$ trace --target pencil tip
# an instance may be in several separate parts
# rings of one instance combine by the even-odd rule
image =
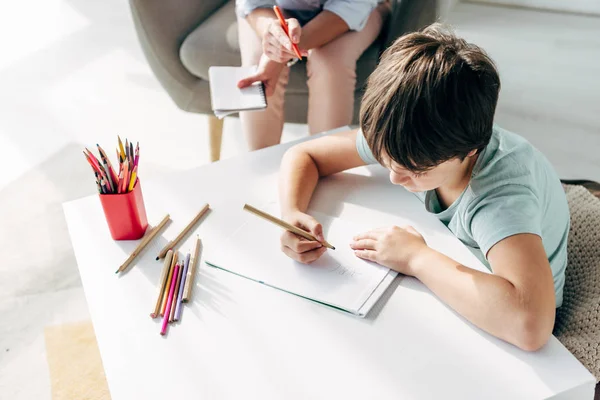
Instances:
[[[115,270],[115,274],[118,274],[120,271],[120,269],[116,271]]]
[[[156,260],[159,260],[159,257],[157,255]]]
[[[335,248],[336,247],[332,246],[332,250],[335,250]]]

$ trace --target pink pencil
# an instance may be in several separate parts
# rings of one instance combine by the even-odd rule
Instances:
[[[162,326],[160,334],[165,336],[169,319],[175,287],[176,279],[172,279],[171,286],[169,291],[169,295],[167,300],[167,304],[163,319]],[[177,276],[179,271],[179,267],[178,263],[175,267],[173,276]]]

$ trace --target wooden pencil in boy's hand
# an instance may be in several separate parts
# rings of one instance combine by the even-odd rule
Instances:
[[[163,295],[166,289],[167,283],[168,274],[171,267],[171,263],[173,255],[173,251],[171,249],[166,255],[163,268],[159,282],[159,290],[155,307],[154,311],[150,314],[151,318],[155,318],[159,316],[160,308],[162,301]]]
[[[209,209],[209,205],[205,204],[204,206],[198,213],[190,223],[185,227],[175,239],[166,244],[164,248],[161,250],[156,258],[158,260],[164,257],[169,249],[173,249],[189,231],[200,219]]]
[[[251,205],[245,204],[243,209],[268,221],[277,225],[291,232],[308,240],[315,241],[319,242],[324,246],[335,251],[335,247],[330,244],[326,241],[321,242],[313,235],[310,233],[301,229],[267,213],[257,209]]]

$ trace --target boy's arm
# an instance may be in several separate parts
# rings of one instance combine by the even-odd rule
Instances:
[[[281,165],[279,187],[281,209],[283,216],[297,212],[304,212],[307,208],[319,178],[366,164],[359,155],[356,146],[357,130],[350,130],[302,143],[293,147],[285,153]]]
[[[519,234],[501,240],[488,251],[488,259],[495,274],[489,274],[467,268],[444,255],[429,248],[414,258],[410,267],[415,276],[447,304],[474,324],[495,336],[514,344],[525,350],[532,351],[539,349],[546,343],[552,332],[555,315],[555,300],[553,280],[550,266],[540,237],[532,234]]]
[[[292,259],[305,263],[309,263],[318,259],[327,249],[320,244],[325,240],[322,227],[319,222],[305,213],[312,195],[320,177],[326,176],[366,164],[359,155],[356,145],[357,131],[353,130],[327,136],[297,145],[286,152],[281,164],[279,189],[282,217],[290,223],[312,233],[319,241],[308,241],[286,231],[281,235],[281,250]]]

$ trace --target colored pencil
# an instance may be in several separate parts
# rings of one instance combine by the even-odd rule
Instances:
[[[99,144],[97,144],[97,147],[102,159],[103,163],[105,163],[107,169],[110,177],[114,184],[115,189],[116,188],[117,182],[116,183],[117,178],[116,174],[112,166],[112,164],[105,151],[101,148]]]
[[[179,286],[179,290],[174,320],[179,321],[181,317],[181,314],[183,306],[182,302],[184,289],[185,288],[185,284],[187,280],[187,273],[190,260],[190,253],[187,253],[184,264],[182,275],[182,280]]]
[[[300,60],[302,60],[302,56],[296,44],[292,42],[291,37],[289,34],[288,26],[281,11],[277,5],[276,4],[273,8],[273,9],[277,16],[281,26],[285,34],[290,40],[290,42],[292,46],[293,51]]]
[[[136,166],[138,165],[139,157],[139,142],[137,142],[136,147],[135,154],[134,165]]]
[[[84,149],[87,151],[89,155],[97,164],[106,178],[106,181],[110,188],[110,192],[114,192],[114,187],[112,181],[110,173],[101,152],[100,153],[100,160],[98,160],[88,148]]]
[[[173,322],[175,314],[178,296],[180,284],[181,284],[183,268],[183,262],[180,262],[180,266],[178,271],[175,289],[169,318],[169,322]]]
[[[112,183],[109,173],[108,168],[105,164],[101,162],[86,148],[88,154],[92,160],[97,166],[101,173],[102,177],[106,184],[109,190],[105,193],[113,193],[115,188]]]
[[[132,191],[135,185],[137,177],[137,166],[134,166],[134,168],[131,174],[130,183],[129,181],[129,186],[128,190],[131,191]]]
[[[99,163],[95,156],[86,148],[83,152],[86,157],[86,158],[94,170],[98,172],[98,173],[101,178],[105,178],[106,177],[106,173],[103,168]],[[108,191],[103,192],[108,194]],[[86,152],[87,149],[87,154]]]
[[[161,250],[156,258],[156,260],[163,258],[166,254],[168,250],[174,248],[179,242],[209,209],[209,205],[205,204],[204,206],[192,220],[180,233],[175,239],[171,241]]]
[[[124,161],[125,153],[124,149],[123,144],[119,136],[118,137],[118,144],[120,152],[119,154],[120,154],[119,158],[120,162],[122,162]]]
[[[196,266],[197,262],[199,258],[199,254],[201,245],[201,241],[198,236],[195,245],[193,255],[189,262],[189,266],[187,271],[187,275],[185,283],[185,287],[182,301],[186,303],[190,300],[194,282]]]
[[[133,170],[134,162],[134,151],[132,142],[129,143],[130,148],[129,152],[130,158],[130,160],[129,160]]]
[[[172,300],[174,292],[175,284],[175,280],[172,280],[167,301],[167,307],[164,313],[162,325],[160,333],[161,335],[165,335],[166,333],[167,326],[169,321],[169,317],[171,309],[172,304]],[[176,265],[175,268],[174,275],[177,275],[179,272],[179,265]]]
[[[178,259],[178,253],[174,252],[171,262],[171,266],[167,280],[167,287],[170,287],[173,276],[174,268],[177,263]],[[168,297],[168,293],[166,291],[164,292],[163,297],[160,309],[160,316],[164,316],[164,314],[166,309]]]
[[[83,153],[85,156],[87,161],[92,168],[96,173],[101,173],[101,172],[96,166],[93,162],[91,158],[89,156],[84,150]]]
[[[127,193],[129,185],[128,184],[130,176],[130,165],[129,160],[125,160],[124,164],[123,162],[124,168],[123,189],[123,193]]]
[[[170,219],[169,213],[167,214],[156,227],[151,229],[151,231],[147,234],[145,236],[140,243],[123,264],[119,268],[115,273],[124,272],[129,266],[132,262],[144,249],[148,244],[159,232],[166,224]]]
[[[167,279],[169,271],[171,267],[171,262],[173,255],[173,251],[169,251],[166,256],[163,268],[159,282],[159,290],[155,307],[154,311],[150,314],[151,318],[156,318],[159,314],[163,295],[166,288]]]
[[[252,206],[245,204],[243,209],[272,223],[276,224],[276,225],[306,239],[313,241],[320,241],[310,233],[288,223],[263,211],[257,209]],[[326,241],[323,241],[322,244],[326,247],[335,250],[335,247],[330,244]]]

